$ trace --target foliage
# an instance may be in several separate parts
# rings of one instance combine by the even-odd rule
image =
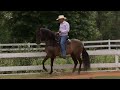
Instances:
[[[36,32],[36,31],[38,28],[38,26],[44,27],[48,28],[53,31],[58,31],[59,27],[59,25],[56,19],[59,16],[57,15],[64,14],[67,18],[67,20],[70,24],[70,32],[69,34],[70,38],[76,38],[82,40],[90,40],[109,39],[119,39],[120,30],[120,12],[118,11],[0,11],[0,43],[18,43],[23,42],[21,43],[28,42],[35,42]]]

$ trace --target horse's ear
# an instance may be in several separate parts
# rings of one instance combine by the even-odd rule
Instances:
[[[40,25],[38,25],[39,28],[43,28],[42,27],[41,23]]]
[[[42,30],[42,27],[39,27],[38,30]]]

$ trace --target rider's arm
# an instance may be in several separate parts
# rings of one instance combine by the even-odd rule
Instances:
[[[64,29],[60,29],[59,32],[65,34],[63,33],[68,33],[70,29],[70,27],[69,23],[65,23],[62,28]]]

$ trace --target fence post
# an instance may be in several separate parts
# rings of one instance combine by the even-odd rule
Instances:
[[[30,51],[30,43],[28,43],[28,51]]]
[[[115,55],[115,59],[116,67],[116,71],[120,70],[119,69],[118,67],[119,61],[119,56],[117,55]]]
[[[2,52],[1,42],[0,45],[0,52]]]
[[[110,50],[111,49],[110,42],[110,38],[108,41],[108,49]]]
[[[82,42],[83,44],[84,47],[84,42]]]
[[[39,44],[37,44],[37,49],[35,50],[40,51],[41,49],[40,50],[41,46],[40,44]]]

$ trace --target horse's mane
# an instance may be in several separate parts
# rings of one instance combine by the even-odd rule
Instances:
[[[50,40],[55,41],[55,32],[52,31],[46,28],[39,28],[37,32],[37,33],[38,38],[42,38],[40,39],[44,41],[46,40]]]

